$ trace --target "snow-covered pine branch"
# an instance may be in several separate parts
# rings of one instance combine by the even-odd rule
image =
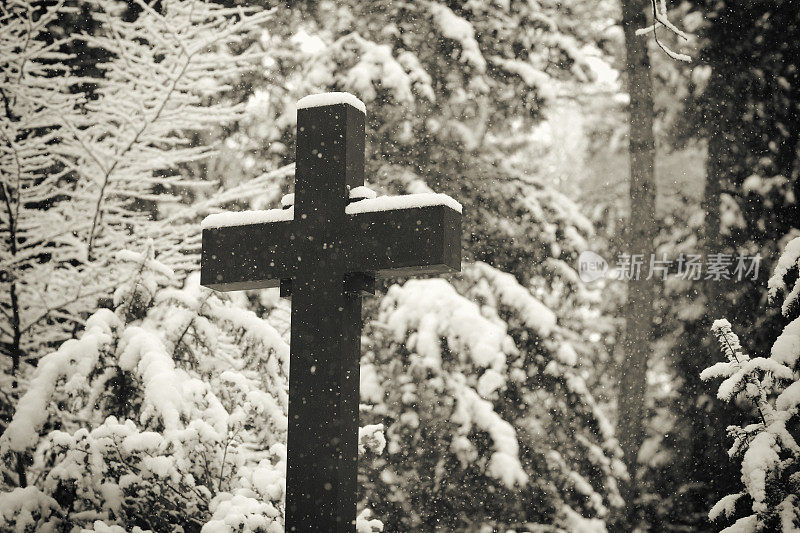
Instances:
[[[463,281],[455,286],[442,279],[413,280],[391,287],[381,302],[378,319],[372,326],[361,372],[362,420],[386,424],[386,451],[371,465],[369,486],[374,508],[385,515],[395,501],[404,502],[419,492],[446,500],[453,509],[430,515],[435,506],[403,507],[399,516],[387,517],[398,529],[425,529],[428,523],[456,523],[460,514],[470,516],[475,505],[483,509],[501,506],[509,516],[492,525],[523,523],[530,512],[526,504],[540,482],[552,487],[545,505],[556,510],[551,522],[568,530],[600,530],[612,510],[622,505],[617,482],[626,475],[613,428],[589,391],[579,369],[576,353],[563,338],[554,313],[511,275],[478,262],[464,268]],[[453,500],[447,493],[458,486],[459,496]],[[531,528],[543,525],[530,523],[525,526]]]
[[[181,290],[165,286],[171,270],[157,260],[150,245],[141,251],[123,251],[117,255],[134,275],[116,293],[113,309],[97,310],[86,322],[84,333],[41,359],[9,425],[0,438],[0,454],[32,453],[31,479],[36,482],[25,490],[27,504],[20,504],[21,488],[0,493],[0,528],[84,527],[90,529],[100,524],[161,531],[180,523],[187,528],[215,531],[214,524],[243,525],[245,531],[282,531],[281,504],[285,471],[285,440],[287,405],[288,345],[266,321],[199,286],[198,276],[191,276]]]
[[[800,526],[800,447],[797,443],[800,401],[800,317],[796,316],[796,296],[800,287],[797,275],[800,237],[788,243],[769,282],[771,302],[776,303],[784,295],[783,315],[790,320],[772,346],[770,357],[748,357],[743,351],[738,339],[727,320],[717,320],[711,328],[728,360],[716,364],[702,371],[701,379],[725,378],[718,390],[718,398],[730,403],[740,396],[757,409],[758,421],[741,427],[731,426],[727,431],[734,440],[728,455],[740,460],[744,491],[725,496],[710,510],[710,520],[739,519],[725,531],[749,532],[762,531],[794,531]],[[742,500],[750,505],[749,512],[741,516],[745,508]]]

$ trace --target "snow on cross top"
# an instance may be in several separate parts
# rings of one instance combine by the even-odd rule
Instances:
[[[358,98],[351,93],[343,92],[331,92],[309,95],[300,99],[296,105],[297,109],[317,107],[340,104],[348,104],[366,114],[365,104]]]
[[[460,203],[445,194],[429,193],[422,193],[397,196],[383,196],[356,201],[346,207],[345,212],[351,215],[359,213],[417,208],[443,205],[461,213],[463,208]],[[279,209],[216,213],[206,216],[201,223],[201,229],[207,229],[254,224],[279,222],[294,220],[294,206],[286,209]]]

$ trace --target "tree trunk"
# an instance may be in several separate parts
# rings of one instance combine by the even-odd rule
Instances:
[[[653,94],[646,37],[635,35],[635,31],[648,25],[644,10],[650,3],[639,0],[622,0],[623,27],[625,36],[626,64],[630,101],[629,107],[630,215],[624,232],[625,254],[643,254],[643,272],[639,279],[631,279],[628,283],[627,303],[623,310],[625,325],[623,348],[624,356],[619,367],[618,435],[631,479],[627,492],[629,517],[636,519],[632,514],[638,494],[636,480],[637,456],[644,437],[644,413],[647,363],[650,347],[656,293],[655,278],[646,281],[647,267],[655,238],[655,184],[654,169],[655,143],[653,131]]]

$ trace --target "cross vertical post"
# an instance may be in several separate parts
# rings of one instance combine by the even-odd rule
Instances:
[[[295,221],[304,228],[294,241],[298,257],[297,270],[291,281],[292,314],[291,321],[288,446],[286,511],[287,531],[353,531],[356,514],[359,360],[360,355],[361,293],[344,289],[345,259],[341,231],[345,224],[348,190],[364,184],[364,114],[346,103],[329,106],[298,109],[295,192]]]

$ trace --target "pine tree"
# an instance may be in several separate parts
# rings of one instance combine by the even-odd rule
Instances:
[[[724,531],[793,531],[800,527],[800,448],[797,441],[800,437],[798,413],[800,405],[800,284],[797,277],[800,271],[800,237],[788,243],[769,282],[770,301],[777,304],[782,299],[781,312],[789,322],[775,340],[768,357],[748,357],[727,320],[717,320],[711,328],[728,360],[703,370],[702,380],[725,378],[718,388],[717,397],[722,401],[733,402],[742,397],[755,419],[744,427],[730,426],[727,431],[733,442],[728,455],[741,462],[741,478],[743,490],[723,497],[709,512],[711,521],[731,519],[748,512]]]
[[[560,325],[555,314],[512,276],[479,261],[466,268],[463,278],[451,284],[443,280],[414,280],[391,287],[381,301],[378,318],[368,329],[369,348],[362,361],[362,418],[386,425],[386,453],[372,460],[364,481],[377,515],[383,518],[389,530],[496,530],[556,527],[566,530],[604,530],[622,506],[618,485],[626,476],[614,429],[588,389],[584,377],[588,373],[572,343],[576,333]]]
[[[739,424],[742,414],[734,405],[715,401],[699,377],[715,344],[707,332],[715,317],[724,316],[734,324],[747,353],[766,353],[782,328],[782,317],[776,308],[763,308],[761,304],[767,297],[765,281],[782,246],[783,238],[790,237],[798,219],[797,149],[800,129],[792,103],[798,99],[797,9],[793,2],[750,3],[697,1],[686,4],[700,21],[696,31],[700,46],[694,69],[686,74],[685,121],[680,124],[682,143],[707,144],[705,192],[702,205],[704,220],[693,214],[690,229],[679,228],[673,240],[681,247],[701,236],[692,247],[706,252],[762,257],[758,278],[705,281],[696,295],[697,286],[688,287],[668,319],[676,325],[670,334],[676,339],[671,355],[676,371],[669,438],[664,440],[663,455],[672,457],[654,477],[661,486],[660,501],[671,523],[695,529],[711,529],[705,510],[722,496],[740,475],[725,453],[728,446],[724,433],[715,430],[718,425]],[[683,474],[664,484],[673,471]]]
[[[589,89],[607,60],[597,45],[600,27],[613,10],[609,1],[588,7],[576,4],[565,10],[558,2],[500,2],[488,5],[484,2],[465,2],[458,5],[437,1],[400,4],[384,0],[376,2],[294,2],[291,7],[277,6],[275,16],[280,23],[263,33],[257,45],[264,49],[263,72],[243,82],[243,89],[251,91],[249,118],[230,139],[236,154],[245,152],[239,173],[252,174],[248,167],[271,168],[293,161],[294,125],[294,101],[307,94],[335,90],[349,91],[363,100],[371,111],[367,118],[369,151],[381,154],[382,162],[393,164],[419,175],[430,164],[449,159],[448,163],[523,152],[527,146],[528,127],[541,119],[548,104],[571,89]]]

